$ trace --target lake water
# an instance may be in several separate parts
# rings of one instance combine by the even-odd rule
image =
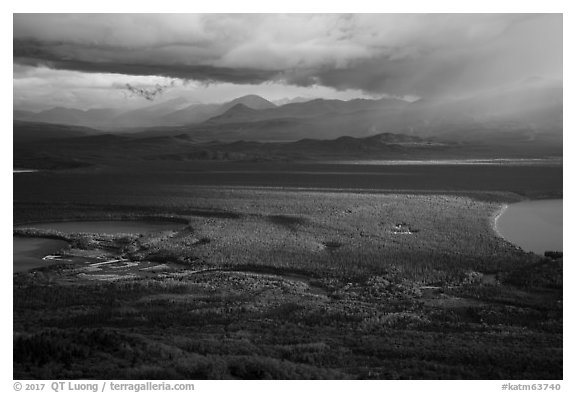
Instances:
[[[35,268],[45,266],[53,262],[41,260],[44,256],[52,254],[67,246],[67,242],[60,240],[40,238],[35,238],[13,237],[13,272],[19,272],[26,271]]]
[[[50,229],[66,233],[104,233],[108,234],[131,233],[145,233],[179,229],[185,225],[181,223],[162,221],[69,221],[67,222],[54,222],[48,223],[28,224],[20,227],[43,229]]]
[[[30,224],[16,228],[24,228],[51,229],[66,233],[104,233],[108,234],[131,233],[146,233],[180,229],[184,224],[174,222],[160,221],[72,221],[70,222],[59,222]],[[53,263],[57,263],[57,261],[46,261],[41,258],[53,254],[68,245],[66,241],[42,238],[13,237],[13,272],[20,272],[26,271]]]
[[[526,201],[509,205],[499,217],[496,221],[496,226],[498,231],[502,237],[528,251],[543,255],[545,251],[563,251],[563,199],[556,199],[554,200]]]

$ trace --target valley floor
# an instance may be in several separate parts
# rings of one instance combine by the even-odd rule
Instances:
[[[491,224],[502,203],[521,199],[512,192],[478,193],[474,195],[358,192],[297,191],[217,186],[176,186],[169,188],[151,188],[149,193],[123,191],[109,197],[107,203],[71,187],[61,201],[52,201],[50,191],[40,191],[41,199],[15,187],[14,223],[74,219],[168,218],[188,223],[185,228],[142,235],[66,234],[18,229],[14,235],[63,237],[71,246],[61,252],[68,259],[85,258],[14,275],[14,378],[97,379],[341,378],[406,379],[562,379],[562,261],[527,254],[497,236]],[[116,182],[109,188],[119,190],[123,185]]]

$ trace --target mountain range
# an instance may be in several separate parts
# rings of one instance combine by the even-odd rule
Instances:
[[[206,143],[216,141],[223,144],[239,141],[266,142],[298,141],[303,139],[336,140],[341,137],[368,138],[375,135],[390,134],[421,138],[433,143],[497,146],[497,151],[515,150],[515,154],[524,149],[532,155],[537,148],[546,154],[562,152],[563,90],[561,81],[535,78],[470,97],[446,99],[423,99],[413,102],[393,98],[341,100],[316,99],[277,105],[256,95],[248,95],[220,104],[191,104],[183,99],[177,99],[122,113],[111,109],[94,109],[85,111],[67,108],[55,108],[38,113],[14,111],[14,144],[38,140],[57,139],[106,133],[129,136],[132,144],[138,139],[166,142],[167,137],[187,138],[195,143]]]
[[[36,113],[27,111],[15,110],[13,114],[15,120],[43,123],[65,124],[112,130],[158,126],[184,125],[204,122],[213,117],[223,114],[238,103],[257,110],[275,108],[276,105],[256,95],[247,95],[221,104],[211,104],[189,103],[185,98],[177,98],[160,103],[137,109],[123,112],[108,108],[84,110],[71,108],[57,107]]]

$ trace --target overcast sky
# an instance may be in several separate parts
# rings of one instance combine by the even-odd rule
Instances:
[[[483,90],[509,85],[534,76],[562,79],[562,16],[558,14],[356,14],[350,15],[328,14],[232,14],[93,14],[68,15],[48,14],[15,14],[13,31],[14,105],[16,109],[45,109],[56,105],[83,108],[114,106],[119,108],[140,106],[181,96],[199,102],[222,102],[246,94],[258,94],[270,100],[300,96],[332,98],[378,97],[385,95],[406,97],[465,96]]]

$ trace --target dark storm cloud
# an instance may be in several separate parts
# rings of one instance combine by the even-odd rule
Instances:
[[[145,15],[23,15],[15,14],[14,19],[14,63],[28,65],[42,65],[52,68],[94,73],[161,76],[212,83],[258,84],[269,81],[302,86],[321,85],[339,89],[358,89],[373,93],[429,95],[436,94],[454,94],[507,83],[517,79],[534,75],[562,77],[562,15],[464,14],[422,14],[288,15],[269,14]]]
[[[67,55],[60,55],[58,50],[52,50],[61,44],[48,43],[26,40],[14,40],[13,51],[14,61],[19,65],[45,66],[50,68],[93,73],[106,73],[145,76],[150,75],[162,76],[183,79],[195,80],[203,82],[227,82],[244,84],[253,83],[261,83],[271,79],[276,75],[275,71],[240,68],[218,67],[206,65],[164,64],[152,61],[136,62],[107,61],[83,59],[79,56]],[[117,50],[107,48],[108,52]],[[74,50],[82,51],[77,46]]]

